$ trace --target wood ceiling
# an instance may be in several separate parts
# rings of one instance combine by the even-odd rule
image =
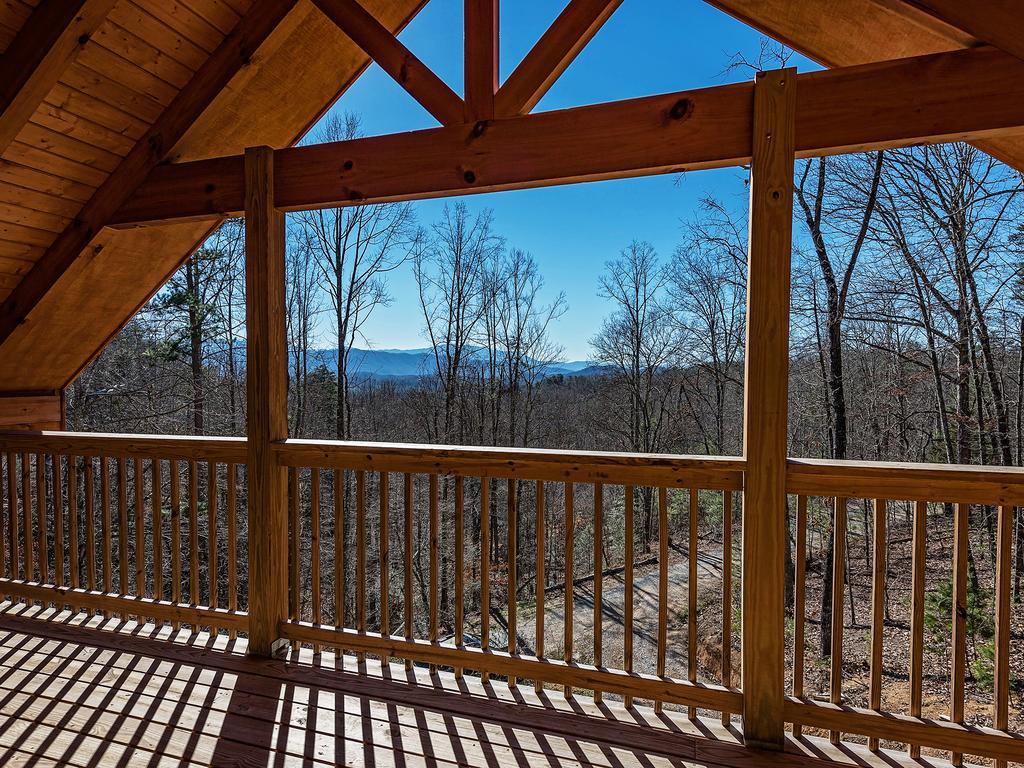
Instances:
[[[295,142],[365,68],[368,58],[357,45],[307,0],[0,0],[0,379],[0,392],[43,393],[64,388],[160,286],[209,231],[209,221],[176,223],[140,229],[114,230],[102,227],[156,164],[238,153],[252,145],[286,146]],[[968,4],[949,0],[709,0],[714,5],[828,66],[841,66],[989,44],[1017,56],[1024,55],[1023,23],[1011,0],[981,0]],[[420,9],[426,0],[362,0],[362,6],[390,31],[397,31]],[[1018,168],[1024,168],[1024,135],[989,140],[978,145]],[[440,96],[435,110],[443,118],[453,110],[451,96],[430,84]],[[329,2],[341,12],[353,2]],[[373,24],[364,19],[363,34],[373,34]],[[524,108],[532,107],[527,87]]]

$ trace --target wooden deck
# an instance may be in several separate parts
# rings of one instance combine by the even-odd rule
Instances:
[[[874,756],[845,746],[839,752],[816,740],[790,741],[787,754],[756,752],[740,745],[737,733],[709,720],[691,721],[669,711],[659,716],[645,708],[593,703],[581,697],[567,700],[559,694],[537,696],[528,684],[511,691],[503,681],[483,686],[477,679],[420,669],[344,658],[344,670],[334,669],[332,653],[316,657],[304,649],[287,660],[256,660],[243,656],[244,642],[180,632],[14,604],[0,602],[0,766],[343,766],[600,766],[604,768],[683,766],[788,765],[824,768],[835,765],[899,765],[905,759],[885,752]]]

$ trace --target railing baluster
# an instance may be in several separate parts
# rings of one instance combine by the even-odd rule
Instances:
[[[455,479],[454,500],[455,510],[455,645],[462,648],[464,644],[464,607],[465,595],[464,584],[465,574],[464,551],[464,478],[459,474]],[[455,669],[455,677],[463,677],[463,668],[458,665]]]
[[[133,460],[134,501],[135,557],[135,594],[139,597],[145,597],[145,565],[146,561],[145,548],[144,504],[145,490],[145,478],[142,460],[136,456]],[[145,621],[145,617],[140,615],[137,620],[141,622]]]
[[[0,576],[7,578],[11,578],[11,574],[8,570],[8,554],[7,523],[5,518],[0,521]],[[5,479],[9,474],[9,469],[6,454],[0,454],[0,494],[0,498],[9,500],[9,496],[5,493],[7,485]]]
[[[953,568],[954,599],[952,611],[952,658],[950,707],[949,712],[951,721],[959,724],[964,722],[964,693],[966,669],[966,628],[968,561],[968,522],[970,506],[959,502],[955,505],[954,522],[954,545]],[[952,752],[951,761],[954,766],[963,765],[963,754],[958,752]]]
[[[834,512],[834,531],[832,597],[830,696],[831,703],[839,705],[842,701],[842,686],[844,607],[845,559],[847,520],[847,500],[843,498],[836,498]],[[841,737],[840,731],[832,730],[829,737],[833,744],[838,744]]]
[[[688,522],[688,583],[687,587],[688,599],[688,680],[694,684],[697,679],[697,645],[698,549],[699,497],[697,488],[691,488],[689,493]],[[665,551],[665,589],[667,597],[668,542],[666,533],[663,546]],[[688,710],[688,716],[691,720],[696,718],[697,708],[690,706]],[[667,614],[667,601],[661,611]],[[665,526],[667,530],[667,508],[665,514]]]
[[[593,557],[593,590],[594,600],[593,623],[594,647],[594,665],[600,668],[603,664],[603,607],[602,603],[603,587],[603,485],[595,482],[594,487]],[[595,688],[594,692],[594,702],[599,704],[602,700],[602,691]]]
[[[508,565],[507,594],[508,606],[507,610],[508,626],[508,652],[514,656],[518,651],[517,596],[517,545],[518,541],[517,527],[518,489],[516,480],[511,478],[507,482],[507,555]],[[516,677],[511,675],[507,678],[509,687],[516,687]]]
[[[658,533],[659,543],[658,566],[658,620],[656,662],[656,674],[660,677],[664,677],[666,669],[668,590],[668,559],[669,555],[668,540],[668,513],[667,490],[664,486],[658,488]],[[662,712],[663,703],[660,699],[654,701],[654,709],[656,713]],[[687,591],[692,592],[694,585],[690,584]],[[689,557],[693,561],[693,553]]]
[[[544,658],[545,632],[545,537],[546,533],[545,506],[545,487],[543,481],[537,480],[535,484],[536,529],[536,561],[535,600],[536,604],[535,627],[535,651],[538,658]],[[543,681],[538,679],[535,683],[536,692],[540,693],[543,688]]]
[[[489,650],[490,646],[490,478],[485,476],[480,479],[480,559],[481,563],[480,588],[481,646],[482,650]],[[487,670],[481,670],[481,680],[486,683],[489,678]]]
[[[64,573],[65,563],[65,544],[63,512],[64,505],[63,496],[62,457],[54,452],[51,456],[51,470],[53,482],[54,531],[55,543],[55,585],[62,588],[65,583]],[[0,542],[0,559],[3,559],[3,546]]]
[[[625,530],[624,577],[624,604],[623,611],[624,615],[623,636],[623,668],[626,673],[633,673],[633,604],[634,596],[633,571],[634,549],[634,486],[625,486],[624,491],[624,526]],[[633,704],[633,697],[627,694],[624,698],[624,705],[629,709]]]
[[[78,589],[80,582],[79,557],[78,483],[78,456],[68,455],[68,516],[69,538],[69,583],[72,589]],[[17,559],[17,551],[12,549],[12,558]],[[11,530],[12,537],[16,537],[16,530]],[[16,522],[12,515],[12,523]],[[15,568],[12,563],[12,573]],[[8,454],[9,462],[11,454]],[[12,514],[14,507],[12,502]],[[12,543],[16,544],[16,538]]]
[[[128,579],[128,553],[129,549],[128,538],[129,532],[127,498],[127,474],[126,463],[124,457],[119,457],[117,461],[118,483],[118,525],[119,529],[118,536],[119,570],[119,595],[125,595],[129,594]]]
[[[390,635],[390,581],[389,576],[390,562],[390,491],[389,474],[385,471],[381,471],[379,479],[379,536],[380,585],[379,592],[380,633],[385,636]],[[382,660],[387,664],[387,657]]]
[[[574,484],[566,481],[564,489],[565,541],[564,618],[564,646],[563,657],[566,663],[573,663],[574,627],[574,548],[575,541],[574,522]],[[572,685],[564,685],[564,693],[566,697],[572,696]]]
[[[49,583],[48,562],[49,564],[48,544],[46,473],[46,463],[45,454],[38,453],[35,455],[36,467],[37,519],[38,537],[39,582],[43,584]]]
[[[1011,613],[1011,577],[1012,557],[1011,548],[1013,536],[1012,526],[1014,513],[1014,507],[1007,505],[1001,505],[998,510],[997,525],[997,554],[995,588],[995,634],[993,709],[993,725],[998,730],[1004,731],[1008,730],[1009,714]],[[1005,768],[1007,761],[997,761],[997,768]]]
[[[112,543],[111,494],[110,490],[108,457],[101,455],[98,460],[100,475],[101,521],[102,580],[103,591],[108,594],[113,591]],[[107,619],[111,615],[109,611],[104,611],[104,615]]]
[[[87,455],[84,459],[83,469],[85,474],[84,481],[84,521],[86,537],[86,580],[87,588],[91,591],[96,590],[96,569],[94,495],[94,466],[93,457]]]
[[[332,472],[334,527],[334,572],[335,582],[334,599],[335,625],[339,627],[345,627],[345,558],[344,481],[345,477],[342,470],[335,468]],[[343,651],[342,647],[335,647],[336,657],[340,657]]]
[[[192,460],[189,464],[189,519],[188,523],[189,531],[189,572],[190,600],[193,605],[198,605],[200,600],[199,593],[199,550],[198,527],[198,467],[196,461]]]
[[[920,717],[922,713],[924,624],[925,606],[925,578],[927,535],[927,501],[916,501],[913,516],[912,552],[911,646],[910,651],[910,716]],[[920,745],[910,744],[909,751],[911,757],[917,760],[920,756]]]
[[[404,473],[403,478],[404,534],[404,585],[404,625],[406,639],[413,640],[414,632],[413,553],[413,479],[411,473]],[[405,664],[407,669],[411,669],[413,663],[411,659],[406,659]]]
[[[290,616],[293,621],[301,621],[301,567],[300,562],[301,546],[300,498],[299,469],[292,467],[289,471],[290,499],[289,503],[290,521],[290,548],[291,554],[289,563],[290,583]],[[293,640],[291,646],[293,650],[298,650],[300,643]]]
[[[227,547],[228,584],[228,609],[235,613],[238,609],[237,563],[237,463],[228,463],[226,469],[226,497]],[[229,633],[229,640],[235,640],[237,633],[233,628]]]
[[[732,678],[732,519],[732,491],[725,490],[722,496],[723,508],[722,588],[722,637],[721,660],[721,681],[723,686],[731,688]],[[723,711],[721,717],[722,725],[728,727],[731,723],[731,712]]]
[[[8,515],[8,543],[10,554],[8,575],[12,579],[18,579],[20,555],[19,549],[18,520],[17,510],[18,506],[17,469],[17,461],[16,454],[12,452],[6,453],[7,465]]]
[[[182,579],[181,564],[181,510],[180,487],[180,466],[178,460],[172,459],[169,464],[170,475],[169,480],[171,540],[171,600],[176,604],[182,603],[182,596],[181,583]],[[176,633],[180,628],[180,622],[174,622],[172,626]]]
[[[310,568],[312,621],[318,625],[322,623],[321,598],[321,579],[320,568],[321,562],[320,539],[320,491],[321,473],[320,468],[312,468],[310,480],[310,511],[311,533],[311,563]],[[315,654],[321,653],[322,649],[321,644],[317,643],[313,645]]]
[[[366,513],[365,504],[365,471],[359,470],[356,475],[356,611],[357,629],[361,632],[366,632],[366,560],[365,543],[366,539],[365,520]],[[360,663],[365,658],[365,654],[359,654]]]
[[[429,640],[434,643],[438,642],[439,636],[439,604],[440,572],[440,530],[438,488],[438,478],[436,474],[429,474],[429,499],[428,503],[429,521]],[[431,665],[430,670],[436,669],[436,665]]]
[[[157,600],[164,600],[163,544],[162,489],[162,462],[159,458],[155,458],[151,461],[152,483],[152,532],[153,540],[152,544],[153,552],[153,597]]]
[[[794,640],[793,663],[793,695],[798,698],[804,696],[805,635],[806,613],[806,555],[807,517],[807,497],[801,494],[797,499],[795,556],[794,573]],[[793,724],[793,738],[800,738],[802,734],[802,725]],[[731,551],[727,570],[722,573],[731,573]]]
[[[217,608],[219,604],[218,551],[218,517],[219,509],[217,464],[213,461],[207,461],[207,470],[208,522],[207,540],[208,549],[207,558],[208,606]],[[215,634],[217,629],[211,626],[210,631]]]
[[[34,564],[34,544],[32,511],[31,466],[30,454],[21,453],[22,485],[22,512],[24,536],[24,547],[25,581],[33,581],[35,569]]]
[[[869,708],[877,711],[881,710],[881,679],[883,659],[883,641],[886,571],[887,525],[887,507],[885,499],[876,499],[874,505],[873,551],[874,555],[872,585],[872,610],[870,660]],[[879,746],[879,739],[869,737],[868,744],[870,750],[877,751]]]

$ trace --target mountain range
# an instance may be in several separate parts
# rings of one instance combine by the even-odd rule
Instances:
[[[428,347],[415,349],[353,349],[349,364],[350,376],[378,379],[406,379],[428,374],[434,367],[433,350]],[[590,361],[581,360],[549,363],[546,367],[547,376],[595,375],[602,372],[602,366]],[[333,371],[338,371],[338,349],[317,349],[310,351],[310,367],[322,365]],[[478,358],[482,363],[484,351],[481,347],[469,351],[470,358]]]

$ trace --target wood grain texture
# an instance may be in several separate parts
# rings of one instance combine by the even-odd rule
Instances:
[[[246,225],[247,409],[247,440],[249,532],[249,575],[250,653],[268,656],[275,651],[279,623],[287,617],[287,544],[288,538],[286,472],[278,464],[271,448],[271,442],[287,438],[287,352],[285,328],[284,217],[274,204],[274,153],[268,147],[250,149],[246,156],[247,195]]]
[[[427,66],[399,41],[397,37],[363,7],[359,0],[314,0],[317,7],[336,24],[390,76],[443,125],[463,123],[465,107],[462,99]]]
[[[0,396],[0,429],[6,430],[15,429],[33,430],[57,428],[61,421],[61,404],[59,395],[36,395],[32,396]]]
[[[0,58],[0,154],[4,151],[30,118],[59,79],[65,68],[85,45],[115,4],[115,0],[43,0],[33,10],[28,19]]]
[[[495,116],[495,94],[498,88],[499,68],[499,0],[464,0],[464,52],[465,122],[471,122],[492,120]]]
[[[410,472],[443,475],[560,481],[651,484],[672,487],[698,486],[702,488],[740,490],[744,463],[741,459],[660,454],[605,453],[600,452],[405,444],[299,440],[291,439],[274,445],[280,463],[285,466],[358,468],[368,471]]]
[[[448,127],[288,149],[279,154],[277,202],[286,209],[417,199],[740,165],[750,163],[753,85],[742,83],[494,120],[476,125]],[[980,48],[801,74],[797,79],[795,151],[801,157],[964,139],[977,139],[1024,131],[1024,61],[996,49]],[[232,156],[157,168],[112,222],[119,225],[230,214],[241,210],[241,159]]]
[[[294,0],[276,0],[256,5],[172,100],[160,117],[100,186],[69,227],[65,229],[0,306],[0,345],[31,313],[56,281],[69,270],[94,238],[158,163],[163,161],[203,112],[245,65],[294,5]]]
[[[64,387],[148,299],[209,232],[212,222],[191,222],[152,230],[104,231],[89,245],[89,259],[77,261],[75,267],[51,288],[30,318],[3,344],[3,353],[27,361],[23,366],[0,367],[0,390],[37,391]],[[243,151],[246,146],[265,144],[278,147],[294,144],[330,103],[366,68],[368,57],[307,0],[302,0],[170,151],[175,161]],[[64,89],[51,100],[79,111],[110,96],[120,107],[104,109],[104,124],[135,142],[162,110],[159,104],[142,121],[122,111],[143,98],[75,61],[66,72]],[[366,0],[366,6],[394,33],[416,14],[425,0]],[[94,189],[67,179],[26,171],[24,182],[39,183],[61,197],[70,196],[78,207],[91,196]],[[187,24],[174,23],[192,29],[203,24],[204,50],[215,50],[224,33],[195,18]],[[173,14],[187,13],[183,5],[146,1],[148,11],[166,21]],[[17,168],[0,162],[0,178],[6,178]],[[203,0],[205,7],[226,8],[220,0]],[[162,50],[173,57],[171,42]],[[93,318],[90,323],[80,323],[82,315]],[[0,241],[0,255],[10,248]]]
[[[787,513],[786,482],[790,279],[795,122],[798,84],[792,69],[759,74],[754,86],[753,155],[751,174],[744,420],[744,453],[747,463],[743,501],[742,543],[743,559],[742,622],[743,718],[745,744],[779,750],[784,738],[782,713],[785,622],[784,585],[785,520]]]

